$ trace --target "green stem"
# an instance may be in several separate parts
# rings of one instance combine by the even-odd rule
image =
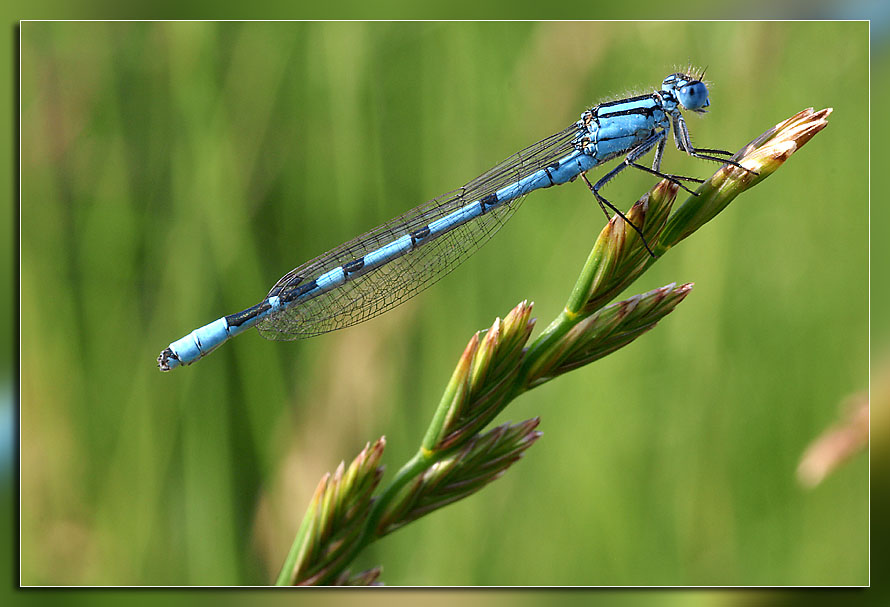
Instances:
[[[591,288],[594,283],[605,270],[606,264],[602,263],[606,246],[605,239],[598,238],[585,263],[563,310],[559,315],[533,342],[528,348],[516,381],[517,388],[527,386],[527,380],[536,364],[578,321],[580,312],[589,297]]]
[[[552,347],[560,341],[577,323],[586,318],[587,314],[582,314],[593,296],[593,284],[604,285],[603,277],[612,269],[607,255],[608,239],[600,237],[591,251],[572,290],[564,309],[559,315],[528,348],[517,379],[517,386],[527,387],[529,378],[533,376],[540,363],[547,360]],[[650,256],[642,271],[630,275],[624,283],[615,286],[622,289],[659,258]],[[617,288],[606,289],[610,297],[617,295]],[[667,249],[660,248],[656,242],[655,248],[659,256]],[[600,298],[607,293],[599,293]]]

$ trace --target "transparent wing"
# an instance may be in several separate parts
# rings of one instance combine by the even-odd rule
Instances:
[[[485,243],[509,218],[522,201],[520,197],[492,209],[475,219],[428,241],[374,270],[348,281],[336,288],[295,304],[269,316],[258,324],[258,330],[266,339],[287,340],[309,337],[363,322],[393,308],[431,285],[453,269]],[[567,129],[543,140],[510,157],[463,187],[432,200],[296,268],[280,279],[270,291],[271,296],[361,257],[376,249],[528,176],[574,150],[573,142],[578,132],[574,124]]]

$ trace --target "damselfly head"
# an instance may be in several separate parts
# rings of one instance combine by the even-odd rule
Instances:
[[[674,94],[677,100],[684,109],[700,113],[705,113],[709,103],[707,86],[702,82],[700,78],[681,73],[675,73],[667,77],[663,82],[663,90]]]
[[[676,91],[678,100],[683,107],[689,110],[700,113],[707,112],[704,108],[709,107],[708,90],[705,84],[701,81],[695,80],[684,85]]]

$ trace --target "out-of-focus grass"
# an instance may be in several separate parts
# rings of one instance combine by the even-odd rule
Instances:
[[[862,584],[867,582],[867,467],[863,456],[808,494],[793,483],[800,451],[834,418],[838,401],[867,383],[867,25],[862,23],[589,23],[395,24],[25,23],[22,28],[22,581],[27,584],[219,584],[268,582],[282,561],[308,497],[322,473],[383,433],[391,466],[408,459],[467,336],[524,298],[534,298],[539,318],[554,317],[604,220],[588,191],[577,183],[534,194],[491,244],[428,292],[375,321],[313,340],[283,345],[244,335],[193,367],[161,375],[153,360],[167,343],[209,320],[253,304],[289,268],[471,178],[516,150],[564,127],[595,101],[656,87],[667,73],[689,61],[709,65],[711,113],[689,122],[696,145],[734,149],[804,106],[835,107],[830,127],[782,170],[653,268],[633,292],[672,282],[696,281],[696,292],[675,315],[632,347],[516,403],[503,417],[515,420],[541,414],[544,436],[533,454],[495,487],[395,534],[357,565],[383,564],[388,584]],[[623,174],[605,193],[625,208],[653,183],[646,175]],[[670,149],[663,165],[673,173],[706,176],[714,169]],[[514,271],[520,256],[535,273]]]

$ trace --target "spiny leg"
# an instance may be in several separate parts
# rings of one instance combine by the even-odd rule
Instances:
[[[660,169],[661,160],[664,152],[667,139],[667,133],[663,131],[654,136],[657,140],[657,145],[655,151],[651,169],[643,165],[639,164],[634,160],[647,152],[649,148],[645,148],[642,153],[634,154],[638,150],[633,150],[624,161],[628,165],[643,171],[660,177],[669,181],[682,188],[691,194],[696,195],[696,193],[683,184],[680,180],[686,180],[698,183],[704,183],[704,180],[679,175],[662,173]],[[641,147],[646,146],[649,141],[643,143]]]
[[[637,158],[649,151],[658,140],[654,137],[646,141],[641,145],[632,151],[624,161],[607,173],[594,186],[587,177],[587,174],[582,171],[581,176],[605,214],[607,219],[612,220],[605,208],[608,207],[614,211],[628,225],[633,228],[643,242],[643,245],[652,257],[655,257],[641,229],[636,226],[632,221],[613,204],[607,200],[599,193],[599,189],[605,185],[611,179],[627,167],[632,165],[627,162],[633,153],[638,153]]]
[[[607,221],[611,221],[612,217],[609,213],[608,209],[606,204],[613,209],[623,218],[630,223],[614,206],[610,204],[606,201],[606,203],[597,196],[593,186],[588,179],[585,172],[581,172],[580,175],[581,177],[588,187],[594,194],[598,204],[607,219]]]
[[[671,182],[693,195],[697,195],[697,193],[689,188],[680,181],[684,180],[700,184],[706,181],[701,179],[673,174],[667,174],[632,161],[624,160],[628,165],[653,175],[658,176]]]
[[[758,173],[745,167],[739,163],[729,158],[722,158],[710,154],[717,154],[731,156],[732,153],[724,150],[705,148],[696,148],[692,145],[687,125],[682,115],[672,117],[674,132],[674,137],[677,148],[693,157],[718,162],[722,164],[729,164],[742,169],[757,176]]]
[[[597,200],[607,217],[611,219],[603,206],[606,206],[613,210],[616,214],[622,218],[627,225],[630,225],[640,238],[650,256],[655,257],[654,253],[649,246],[647,241],[640,228],[633,223],[615,206],[601,195],[599,194],[598,189],[603,183],[602,179],[595,185],[591,184],[587,178],[585,173],[581,173],[580,175],[591,191]],[[622,163],[620,167],[627,166]]]
[[[733,152],[728,151],[719,149],[703,148],[692,148],[697,152],[702,152],[712,154],[728,155],[729,156],[733,155]]]

